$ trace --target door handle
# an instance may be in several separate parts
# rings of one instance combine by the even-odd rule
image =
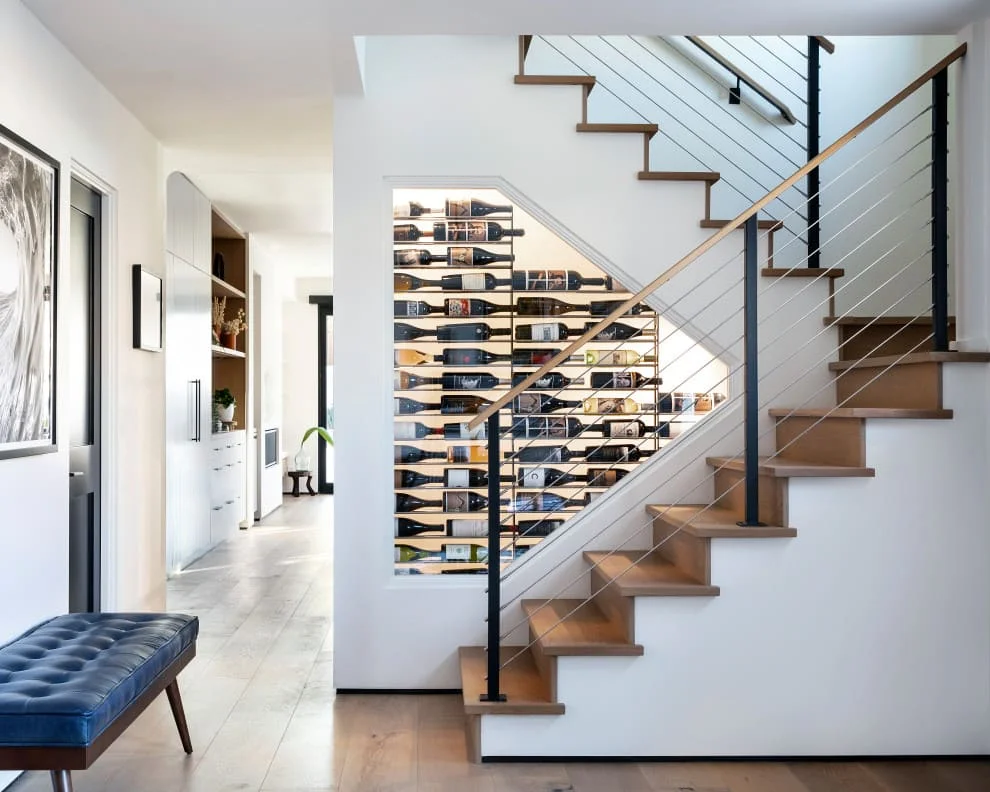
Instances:
[[[70,471],[69,473],[69,477],[72,478],[81,477],[85,475],[84,471]]]
[[[202,381],[199,379],[194,380],[195,386],[195,442],[202,442],[202,430],[201,391]]]

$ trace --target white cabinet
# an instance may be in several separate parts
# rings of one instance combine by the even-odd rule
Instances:
[[[245,506],[246,461],[246,432],[242,430],[213,435],[210,444],[210,492],[211,500],[210,521],[211,543],[215,544],[232,537],[239,528]]]

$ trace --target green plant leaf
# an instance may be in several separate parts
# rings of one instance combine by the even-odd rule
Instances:
[[[302,438],[300,445],[300,449],[314,432],[319,434],[319,436],[331,446],[335,445],[328,431],[324,428],[320,426],[313,426],[306,430]]]

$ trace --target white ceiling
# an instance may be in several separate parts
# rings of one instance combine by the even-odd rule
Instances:
[[[950,33],[990,11],[990,0],[697,0],[686,4],[683,0],[508,0],[469,6],[461,0],[434,0],[427,5],[400,0],[22,0],[41,20],[167,147],[166,163],[189,174],[246,231],[304,238],[297,248],[310,249],[308,237],[331,234],[331,147],[333,79],[343,91],[360,86],[360,57],[353,36],[385,34],[649,33],[790,33],[853,34]]]

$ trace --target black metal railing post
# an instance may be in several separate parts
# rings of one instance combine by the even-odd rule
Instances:
[[[757,307],[759,274],[757,249],[758,241],[758,221],[756,213],[745,221],[744,232],[745,247],[744,300],[744,383],[745,487],[745,519],[738,524],[742,526],[759,526],[759,430],[758,426],[759,410],[758,341],[757,331],[758,325]]]
[[[932,290],[934,347],[935,351],[949,351],[948,314],[948,105],[948,70],[944,69],[932,79],[933,94],[932,179]]]
[[[500,579],[501,574],[500,555],[500,534],[501,528],[500,505],[501,490],[500,467],[500,435],[499,412],[495,411],[489,417],[487,423],[488,461],[488,585],[487,592],[488,602],[487,679],[486,692],[481,695],[481,701],[506,701],[505,695],[500,692],[500,622],[501,602]]]
[[[807,82],[807,160],[811,162],[820,152],[820,62],[821,46],[816,36],[808,36]],[[820,188],[820,169],[816,168],[807,174],[808,215],[808,268],[820,268],[820,215],[821,211]]]

